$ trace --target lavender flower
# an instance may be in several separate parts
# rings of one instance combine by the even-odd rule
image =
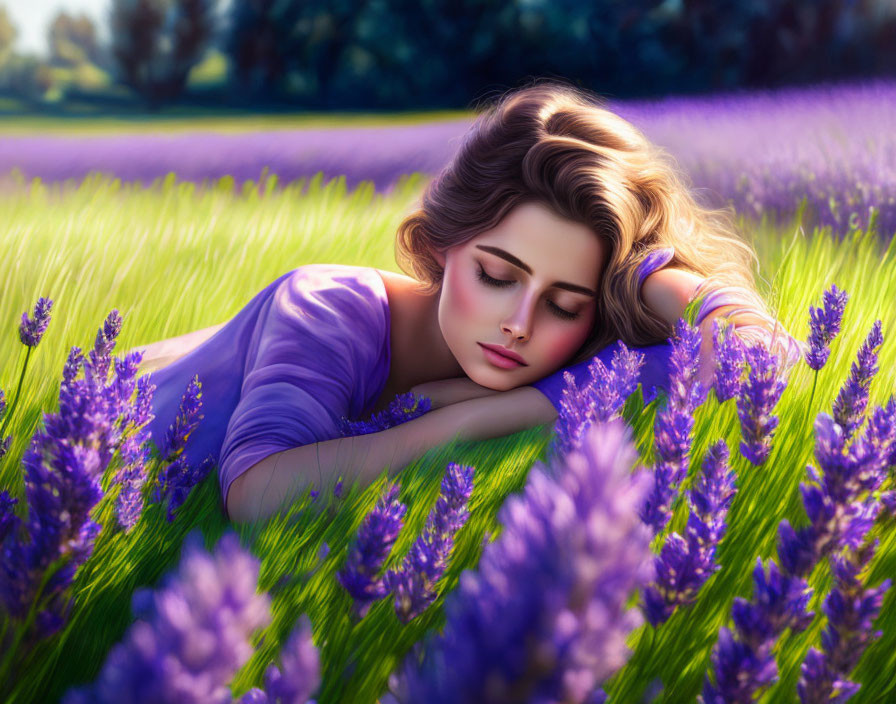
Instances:
[[[13,646],[0,659],[0,681],[12,666],[12,655],[27,636],[29,645],[56,632],[67,621],[73,601],[65,595],[77,570],[91,555],[101,526],[89,518],[90,513],[103,494],[99,481],[120,439],[120,424],[116,421],[122,405],[113,402],[115,396],[104,383],[98,383],[95,369],[109,366],[108,356],[120,327],[116,311],[111,312],[98,336],[98,343],[85,364],[85,379],[76,379],[78,354],[70,353],[59,395],[59,413],[44,415],[44,428],[35,433],[23,458],[28,516],[25,531],[13,530],[4,543],[0,569],[0,601],[11,618],[19,622]]]
[[[724,440],[720,440],[709,448],[703,464],[703,470],[695,487],[689,492],[691,508],[684,538],[676,532],[668,536],[659,556],[655,560],[657,579],[644,590],[644,610],[648,620],[654,628],[667,620],[678,606],[688,606],[694,603],[702,586],[720,566],[714,561],[716,547],[725,533],[725,520],[734,492],[735,474],[727,468],[728,450]]]
[[[189,382],[181,399],[178,412],[174,420],[167,430],[160,453],[164,462],[172,462],[181,454],[191,434],[198,427],[200,420],[205,416],[200,413],[202,405],[201,383],[197,375],[194,375]]]
[[[369,420],[352,421],[344,417],[339,419],[339,427],[343,435],[347,437],[378,432],[414,419],[431,410],[431,400],[427,397],[418,397],[412,392],[396,395],[396,396],[385,410],[371,416]]]
[[[784,567],[790,574],[807,575],[818,560],[843,548],[859,549],[880,508],[880,502],[873,500],[858,500],[865,491],[875,491],[883,484],[896,421],[896,404],[892,400],[887,406],[875,408],[867,430],[847,448],[843,429],[827,414],[819,414],[815,424],[816,442],[815,454],[823,471],[823,478],[811,465],[807,467],[807,475],[820,486],[801,483],[800,488],[810,525],[794,530],[785,518],[779,528],[781,546],[779,552]],[[880,434],[882,429],[887,433],[882,439]]]
[[[557,459],[577,449],[594,413],[594,400],[587,396],[588,387],[578,389],[573,373],[564,370],[562,374],[565,384],[559,403],[560,408],[555,427],[554,440],[548,455],[552,460]],[[600,368],[605,368],[601,361]]]
[[[115,340],[120,332],[123,321],[117,309],[113,309],[105,320],[102,328],[98,330],[95,340],[93,349],[88,351],[88,358],[84,364],[87,380],[99,387],[105,386],[112,363],[111,352],[115,345]]]
[[[265,690],[253,687],[239,700],[240,704],[302,704],[309,701],[309,697],[320,686],[320,658],[317,648],[313,645],[311,624],[307,614],[303,614],[280,654],[282,670],[273,664],[269,666],[265,674]]]
[[[384,577],[385,587],[395,595],[395,611],[401,621],[407,623],[428,608],[436,599],[435,585],[443,575],[456,533],[464,524],[469,515],[467,504],[473,488],[473,467],[460,465],[452,462],[448,464],[441,486],[441,493],[428,517],[425,530],[412,545],[408,554],[399,569],[387,571]]]
[[[832,556],[834,585],[824,602],[823,610],[828,617],[828,626],[822,635],[823,652],[811,647],[800,669],[801,675],[797,688],[801,703],[808,704],[846,700],[861,687],[845,678],[855,667],[871,640],[881,637],[882,631],[872,632],[872,622],[878,615],[884,595],[893,582],[886,578],[878,587],[864,590],[858,574],[867,567],[880,540],[876,540],[857,551],[847,550],[844,554]]]
[[[73,346],[68,355],[63,370],[62,384],[64,385],[72,383],[77,375],[84,361],[82,351],[78,346]],[[142,352],[141,357],[142,360]]]
[[[190,466],[183,451],[188,439],[204,416],[200,411],[202,406],[201,382],[195,374],[188,384],[180,403],[178,412],[174,420],[167,430],[161,455],[167,464],[159,476],[159,482],[154,491],[154,502],[166,503],[167,521],[171,523],[174,519],[174,511],[183,504],[193,487],[202,482],[215,465],[213,456],[208,456],[197,466]]]
[[[738,638],[726,627],[720,628],[719,641],[711,657],[715,678],[715,685],[706,677],[702,694],[697,700],[702,704],[721,702],[747,703],[755,701],[756,695],[777,680],[777,669],[772,648],[781,632],[788,627],[794,633],[805,630],[815,613],[805,611],[813,591],[805,579],[782,574],[773,560],[769,560],[767,575],[761,559],[757,558],[754,574],[755,591],[752,602],[735,596],[732,612]]]
[[[550,452],[552,459],[560,459],[564,455],[578,448],[587,428],[595,422],[605,422],[619,415],[626,399],[637,387],[640,369],[644,365],[645,354],[630,350],[619,340],[609,368],[596,356],[588,365],[589,381],[582,389],[578,388],[572,373],[564,370],[563,377],[566,384],[560,402],[560,412],[555,427],[555,439]]]
[[[463,572],[459,586],[445,601],[446,624],[441,634],[431,636],[419,665],[414,651],[390,681],[391,694],[380,701],[426,702],[430,704],[478,702],[560,701],[578,703],[602,700],[597,691],[601,683],[622,666],[629,655],[624,642],[629,632],[644,622],[637,609],[625,609],[629,594],[655,576],[649,550],[650,532],[638,519],[637,512],[650,483],[649,472],[631,470],[637,459],[628,428],[620,418],[605,424],[596,424],[587,431],[582,448],[564,457],[565,466],[550,470],[538,465],[531,470],[523,495],[509,498],[498,515],[504,529],[497,540],[486,545],[477,572]]]
[[[693,411],[702,400],[705,390],[697,378],[701,340],[699,330],[680,318],[677,323],[672,341],[670,388],[666,406],[657,414],[654,434],[657,459],[654,466],[655,482],[640,513],[642,520],[658,534],[662,531],[672,515],[671,505],[680,483],[687,474],[693,424]]]
[[[719,401],[723,402],[737,396],[740,392],[742,384],[742,376],[745,364],[744,345],[736,333],[733,325],[728,325],[723,328],[719,325],[719,318],[712,320],[712,327],[716,365],[714,370],[713,387]]]
[[[63,699],[64,704],[131,702],[186,704],[228,703],[232,700],[228,683],[253,653],[249,640],[255,630],[270,624],[269,595],[257,593],[259,560],[241,548],[238,537],[231,533],[221,538],[212,556],[203,549],[201,535],[195,532],[188,536],[177,573],[167,577],[162,588],[153,593],[146,589],[137,590],[133,598],[133,608],[138,619],[130,628],[123,641],[111,650],[96,682],[86,687],[70,690]],[[290,689],[281,685],[281,691]]]
[[[765,462],[770,452],[774,431],[778,424],[778,417],[771,414],[787,384],[787,379],[778,366],[778,358],[762,345],[752,345],[745,348],[745,358],[751,369],[737,397],[737,410],[742,431],[741,454],[755,465],[760,465]]]
[[[881,328],[881,321],[877,319],[858,353],[856,361],[852,363],[849,376],[839,392],[833,406],[834,419],[844,430],[846,437],[850,437],[863,421],[868,399],[871,380],[878,371],[877,349],[884,343]]]
[[[841,549],[860,550],[879,508],[876,500],[858,501],[860,493],[878,488],[884,479],[884,468],[893,441],[896,401],[876,409],[865,433],[846,448],[843,431],[827,414],[819,414],[816,424],[816,456],[824,470],[824,479],[809,465],[808,476],[822,486],[799,485],[810,525],[794,530],[786,519],[780,522],[778,553],[783,570],[779,572],[774,561],[770,561],[770,575],[765,579],[759,559],[755,575],[757,586],[752,605],[736,597],[732,612],[739,634],[739,643],[723,627],[713,659],[716,684],[712,685],[707,676],[701,701],[753,702],[756,694],[776,679],[777,670],[771,650],[781,631],[788,626],[794,632],[803,630],[815,614],[803,612],[812,592],[806,580],[818,560]],[[835,675],[845,675],[849,671],[839,670],[836,658],[826,665],[812,654],[803,672],[806,692],[823,692]],[[828,636],[829,652],[834,652],[835,638]],[[761,585],[767,579],[770,586]]]
[[[840,330],[843,314],[849,295],[832,284],[830,288],[823,293],[823,308],[810,306],[810,333],[808,338],[809,350],[806,355],[806,362],[813,370],[818,371],[825,365],[830,352],[829,345]]]
[[[132,530],[138,520],[143,508],[142,489],[146,479],[146,465],[150,458],[149,443],[149,434],[145,427],[154,417],[151,411],[151,401],[156,387],[151,382],[150,375],[141,376],[135,383],[137,390],[136,399],[131,403],[130,392],[125,396],[121,388],[120,373],[116,380],[125,410],[121,417],[121,426],[124,439],[119,447],[123,465],[114,479],[121,487],[115,506],[116,517],[119,525],[128,533]],[[142,353],[138,353],[137,366],[142,358]]]
[[[3,417],[3,422],[0,426],[0,459],[7,453],[12,437],[3,437],[18,402],[30,358],[31,352],[39,343],[50,322],[50,312],[53,303],[51,299],[40,297],[34,308],[34,320],[28,318],[27,311],[22,314],[22,319],[19,330],[20,339],[28,348],[12,404],[7,410],[3,391],[0,389],[0,417]]]
[[[377,576],[390,552],[403,524],[403,518],[406,512],[406,506],[397,500],[398,486],[393,484],[389,486],[385,493],[381,496],[373,510],[369,512],[362,522],[354,544],[349,551],[345,566],[337,574],[337,580],[354,599],[354,615],[363,619],[373,602],[385,596],[388,592],[381,578]]]
[[[52,300],[44,297],[40,297],[35,305],[32,320],[28,317],[27,312],[23,312],[20,325],[19,332],[20,339],[23,344],[29,347],[36,347],[39,343],[49,324],[50,320],[50,312],[53,304]]]

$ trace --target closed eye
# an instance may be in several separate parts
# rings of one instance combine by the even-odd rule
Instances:
[[[511,285],[516,282],[512,280],[504,280],[492,278],[485,271],[481,264],[479,267],[478,278],[486,285],[494,287],[503,288]],[[579,317],[579,313],[573,313],[561,308],[551,301],[548,301],[548,306],[554,313],[558,317],[567,320],[574,320]]]

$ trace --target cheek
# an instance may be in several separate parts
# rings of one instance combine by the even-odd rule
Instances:
[[[455,266],[449,272],[445,284],[447,288],[447,311],[454,321],[470,321],[475,319],[478,311],[482,310],[483,303],[480,293],[459,268]]]
[[[550,365],[559,367],[565,365],[567,361],[581,346],[587,337],[591,327],[566,325],[554,326],[547,338],[549,342],[545,351],[545,357]]]

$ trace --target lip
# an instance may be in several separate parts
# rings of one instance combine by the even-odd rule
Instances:
[[[527,365],[521,356],[501,346],[481,343],[477,343],[482,347],[495,353],[505,358],[515,361],[521,366],[527,366]]]

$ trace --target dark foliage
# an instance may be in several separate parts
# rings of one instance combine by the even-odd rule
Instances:
[[[113,0],[111,16],[112,56],[121,82],[133,89],[152,110],[181,96],[185,88],[190,69],[200,61],[207,49],[214,31],[213,22],[214,0]]]
[[[669,93],[697,93],[723,89],[772,87],[823,80],[883,75],[896,69],[896,12],[880,0],[760,0],[751,4],[730,0],[601,0],[591,3],[563,0],[512,3],[491,0],[234,0],[224,49],[231,61],[233,97],[245,100],[273,100],[320,109],[396,109],[465,107],[474,97],[508,88],[529,76],[560,76],[609,96],[635,97]]]

